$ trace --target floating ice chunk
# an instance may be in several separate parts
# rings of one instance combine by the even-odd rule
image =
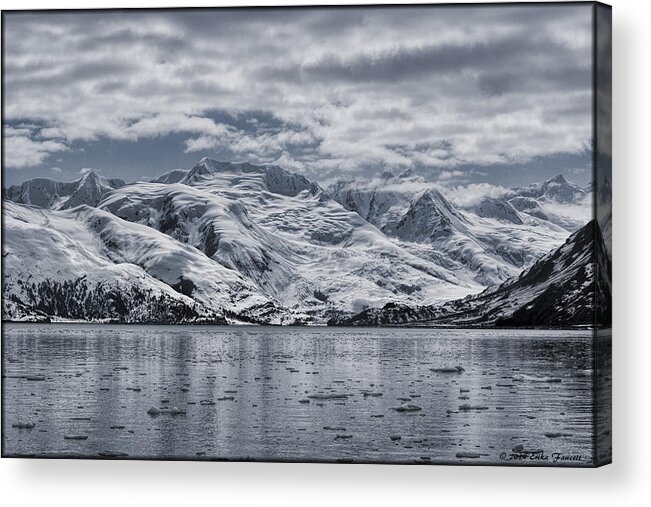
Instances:
[[[412,412],[421,411],[422,409],[421,407],[413,404],[410,404],[406,403],[408,404],[404,404],[399,407],[394,408],[395,411],[400,412]]]

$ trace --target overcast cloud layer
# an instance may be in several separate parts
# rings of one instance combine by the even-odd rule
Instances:
[[[187,167],[202,156],[257,162],[276,162],[320,180],[376,174],[388,168],[399,170],[411,167],[435,179],[456,183],[466,181],[509,182],[508,174],[527,172],[526,180],[539,179],[536,173],[561,172],[587,182],[591,129],[591,8],[560,5],[540,7],[225,10],[75,13],[71,14],[7,14],[4,19],[4,166],[9,180],[62,172],[68,175],[90,165],[106,174],[133,180],[181,166]]]

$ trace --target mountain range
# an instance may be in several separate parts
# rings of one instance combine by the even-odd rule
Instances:
[[[590,219],[589,193],[559,175],[549,180],[526,187],[510,189],[498,197],[487,196],[462,208],[451,203],[436,186],[409,172],[395,176],[386,172],[379,178],[368,182],[342,181],[330,187],[327,192],[347,209],[354,211],[413,254],[445,266],[470,283],[475,283],[484,287],[502,282],[518,274],[546,253],[561,244],[567,237]]]
[[[519,327],[548,327],[608,325],[612,322],[611,293],[611,264],[600,228],[596,220],[593,220],[569,237],[563,245],[543,257],[519,275],[497,286],[490,287],[479,294],[435,306],[413,307],[392,303],[380,309],[367,309],[352,317],[335,319],[330,323],[334,325],[433,325]]]
[[[97,206],[103,196],[111,191],[125,185],[125,181],[118,179],[105,179],[93,171],[89,171],[79,179],[71,182],[60,182],[45,178],[39,178],[28,180],[19,185],[15,185],[3,190],[2,195],[3,200],[8,200],[21,204],[33,205],[37,207],[58,210],[69,209],[81,205]]]
[[[388,173],[364,186],[342,181],[326,189],[302,176],[275,165],[221,162],[205,158],[190,170],[173,170],[147,182],[126,183],[90,172],[71,183],[38,178],[3,190],[3,320],[49,320],[72,319],[85,321],[304,324],[338,323],[391,307],[452,313],[454,302],[509,284],[535,266],[579,229],[572,220],[560,219],[563,210],[577,208],[589,193],[559,176],[531,187],[512,189],[498,197],[487,197],[467,208],[453,204],[436,185],[426,184],[409,172],[396,176]],[[526,292],[536,297],[545,281],[541,280]]]

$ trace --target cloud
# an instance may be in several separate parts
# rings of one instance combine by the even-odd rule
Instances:
[[[50,140],[40,140],[32,138],[32,131],[27,128],[16,128],[5,126],[3,127],[4,145],[4,163],[6,166],[18,169],[22,169],[38,165],[44,161],[50,154],[62,151],[66,151],[68,148],[63,142]]]
[[[18,168],[46,163],[48,155],[97,140],[136,141],[181,134],[187,153],[210,151],[229,157],[265,161],[279,160],[319,177],[344,173],[362,174],[390,167],[433,167],[453,172],[464,165],[512,164],[559,153],[583,153],[591,135],[591,6],[551,5],[534,7],[511,6],[314,9],[71,12],[67,13],[6,13],[5,18],[4,119],[10,123],[29,122],[38,127],[19,137],[4,132],[10,154],[5,159],[6,166]],[[274,118],[274,126],[265,125],[265,118]]]
[[[450,180],[461,179],[466,177],[466,173],[462,171],[457,170],[453,170],[449,171],[447,170],[443,170],[445,171],[441,171],[439,175],[439,179],[444,180]]]
[[[487,183],[473,183],[463,186],[449,187],[444,189],[444,193],[449,200],[454,204],[462,208],[471,208],[479,204],[483,198],[487,197],[500,198],[507,194],[508,189],[498,185],[494,185]]]
[[[552,201],[542,202],[541,205],[543,212],[559,217],[569,222],[582,223],[586,223],[593,217],[592,196],[591,194],[587,194],[582,201],[571,204],[564,204],[556,203]]]
[[[185,140],[185,153],[202,152],[218,152],[223,156],[244,160],[255,163],[275,162],[298,171],[303,171],[305,166],[302,161],[310,156],[305,157],[300,152],[300,148],[313,147],[320,142],[312,133],[306,130],[293,130],[287,127],[268,129],[260,126],[257,120],[253,124],[257,126],[252,132],[232,127],[225,128],[218,134],[203,134],[195,138]]]
[[[181,114],[157,114],[155,115],[142,118],[130,124],[124,128],[124,138],[136,140],[143,137],[148,137],[163,136],[167,134],[179,132],[198,133],[214,137],[227,134],[232,127],[216,122],[212,119],[198,116]]]

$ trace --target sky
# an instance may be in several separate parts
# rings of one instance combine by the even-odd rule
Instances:
[[[112,11],[4,14],[3,187],[38,176],[70,181],[91,168],[106,177],[118,177],[130,181],[149,179],[174,168],[190,168],[202,157],[257,163],[276,163],[324,184],[340,179],[371,178],[387,170],[397,173],[409,168],[429,180],[452,186],[479,184],[502,186],[523,185],[562,173],[570,180],[584,185],[590,180],[592,135],[591,6],[561,5],[545,6],[267,9],[155,11]]]

